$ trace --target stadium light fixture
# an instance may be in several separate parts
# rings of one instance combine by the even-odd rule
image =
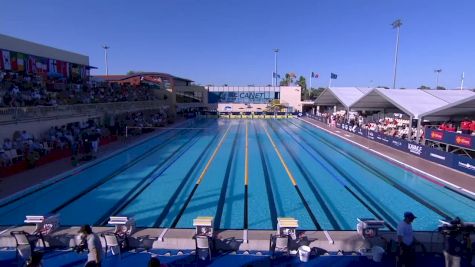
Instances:
[[[397,29],[397,36],[396,43],[395,56],[394,65],[393,82],[393,87],[395,90],[396,86],[397,68],[398,60],[399,44],[400,28],[402,24],[401,20],[399,19],[398,19],[391,24],[393,28],[393,29]]]
[[[109,73],[108,72],[108,49],[111,47],[105,44],[101,47],[104,49],[105,63],[106,71],[106,75],[107,77]]]
[[[274,82],[274,86],[278,86],[278,81],[277,64],[277,55],[279,51],[278,47],[277,49],[276,47],[275,49],[273,49],[275,56],[275,60],[274,73],[273,77],[274,79],[273,84]]]
[[[438,89],[439,85],[439,76],[442,71],[442,69],[435,69],[434,71],[436,74],[436,88],[434,89]]]

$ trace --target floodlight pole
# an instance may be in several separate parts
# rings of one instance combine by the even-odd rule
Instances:
[[[439,76],[442,71],[442,69],[437,69],[433,71],[436,73],[436,87],[435,89],[437,90],[439,86]]]
[[[105,45],[102,46],[102,48],[104,49],[105,63],[106,71],[106,75],[107,77],[109,73],[108,70],[108,50],[110,47],[105,44]]]
[[[400,31],[400,27],[402,24],[401,20],[399,19],[398,19],[392,23],[393,29],[396,28],[397,30],[396,48],[395,53],[394,65],[393,82],[393,89],[397,88],[396,87],[397,68],[398,60],[399,42]]]
[[[277,57],[279,50],[280,49],[276,48],[272,51],[274,51],[275,57],[274,75],[274,86],[278,86],[278,77],[277,70],[278,72],[277,63]]]
[[[461,78],[461,83],[460,90],[463,90],[464,80],[464,73],[463,71]]]

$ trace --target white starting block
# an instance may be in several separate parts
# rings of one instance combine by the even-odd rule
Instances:
[[[51,233],[59,227],[59,214],[54,214],[50,215],[45,215],[47,216],[39,215],[27,215],[25,220],[24,221],[25,223],[30,224],[36,224],[35,231],[31,234],[40,234],[44,236],[45,236]]]
[[[111,216],[108,222],[109,225],[113,225],[115,226],[114,233],[118,235],[124,235],[128,236],[132,235],[135,230],[135,220],[132,218],[124,216]]]
[[[373,218],[357,218],[357,231],[360,236],[364,239],[373,238],[377,236],[378,234],[379,229],[381,229],[385,227],[385,222],[381,220],[377,220]]]
[[[195,227],[196,231],[196,235],[205,235],[209,237],[213,237],[213,224],[214,218],[212,217],[198,217],[195,219],[193,219],[193,226]]]
[[[298,224],[298,220],[295,219],[290,217],[279,217],[281,218],[277,218],[277,234],[280,236],[290,236],[293,238],[291,239],[296,239],[296,230],[299,226]]]

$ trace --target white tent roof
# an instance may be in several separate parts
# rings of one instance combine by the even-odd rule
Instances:
[[[315,105],[335,105],[340,104],[347,108],[348,108],[355,102],[363,96],[368,92],[372,90],[372,88],[356,87],[331,87],[324,90],[315,101]]]
[[[475,117],[475,93],[472,93],[472,96],[458,101],[453,102],[439,108],[421,114],[421,117],[429,116],[440,117],[448,116],[448,117],[456,115],[466,116],[470,116]]]
[[[353,104],[351,108],[357,109],[386,108],[391,108],[396,107],[408,115],[418,119],[422,115],[445,106],[452,103],[466,99],[472,95],[472,92],[460,90],[446,90],[446,91],[406,89],[388,89],[376,88],[366,94]]]

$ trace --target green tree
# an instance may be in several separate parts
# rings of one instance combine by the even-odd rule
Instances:
[[[308,99],[309,99],[309,90],[308,90],[305,77],[301,76],[299,76],[299,77],[296,83],[297,83],[297,85],[301,87],[301,99],[305,100]]]
[[[385,86],[378,86],[375,88],[380,88],[389,89],[389,87]]]
[[[131,75],[144,72],[145,71],[138,71],[130,70],[125,74],[127,75]]]
[[[435,89],[440,90],[446,90],[446,88],[442,86],[439,86]]]
[[[290,73],[286,73],[283,80],[280,81],[280,86],[289,86],[293,84],[296,77],[295,73],[289,72]]]
[[[432,89],[430,87],[423,85],[421,85],[421,86],[416,89],[420,89],[423,90]]]
[[[320,87],[317,89],[312,88],[310,91],[310,98],[311,100],[315,100],[325,89],[324,87]]]

